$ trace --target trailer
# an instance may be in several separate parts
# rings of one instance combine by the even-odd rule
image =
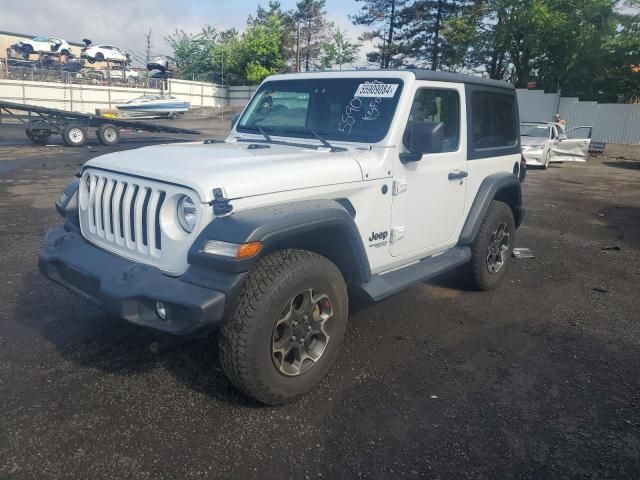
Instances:
[[[0,100],[0,113],[20,121],[25,127],[26,136],[35,144],[43,145],[47,143],[51,135],[61,135],[66,146],[77,147],[86,144],[89,130],[94,129],[101,144],[108,146],[115,145],[120,141],[120,129],[157,133],[167,133],[197,135],[200,131],[147,123],[139,121],[118,119],[104,116],[65,111],[57,109],[4,101]],[[18,116],[15,112],[27,112]]]

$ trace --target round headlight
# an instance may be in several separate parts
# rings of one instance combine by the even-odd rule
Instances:
[[[188,196],[182,196],[179,200],[177,206],[177,217],[181,226],[187,233],[191,233],[195,227],[197,220],[197,211],[196,206],[192,199]]]

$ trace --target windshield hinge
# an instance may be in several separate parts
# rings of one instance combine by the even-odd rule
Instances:
[[[392,227],[391,229],[390,242],[392,243],[396,243],[405,237],[405,227],[403,226],[398,226],[396,227]]]
[[[398,178],[393,180],[393,184],[392,191],[393,195],[398,195],[404,192],[406,192],[407,188],[407,182],[406,178]]]

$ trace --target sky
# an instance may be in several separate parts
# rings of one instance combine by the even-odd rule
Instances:
[[[145,49],[144,34],[152,29],[152,54],[171,54],[164,38],[177,28],[190,32],[197,33],[203,25],[210,24],[221,29],[234,27],[241,30],[245,27],[248,14],[255,13],[258,5],[266,6],[269,0],[210,0],[206,1],[190,0],[64,0],[60,1],[42,0],[1,0],[0,30],[37,35],[41,34],[60,37],[68,41],[80,42],[85,38],[91,39],[94,44],[112,44],[142,55]],[[355,41],[364,28],[351,25],[348,15],[357,13],[362,6],[354,0],[326,0],[327,18],[344,31]],[[295,8],[296,0],[281,0],[283,11]],[[366,49],[361,49],[361,56],[363,61]]]

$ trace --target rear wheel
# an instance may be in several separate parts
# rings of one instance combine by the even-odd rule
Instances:
[[[111,146],[115,145],[119,142],[120,138],[120,132],[119,128],[114,125],[110,124],[104,124],[99,127],[97,131],[97,135],[100,142],[101,143],[106,146]]]
[[[222,367],[229,380],[245,394],[263,403],[273,405],[284,404],[312,390],[329,371],[334,362],[345,332],[348,314],[348,302],[345,282],[338,268],[327,259],[311,252],[299,250],[282,250],[264,257],[252,269],[236,304],[235,312],[222,328],[219,337],[219,350]]]
[[[101,52],[97,52],[99,53],[96,53],[95,58],[96,61],[102,61],[104,60],[104,56]]]
[[[85,128],[78,124],[70,123],[63,128],[62,133],[62,137],[65,145],[72,147],[77,147],[81,146],[85,144],[87,139],[87,132]]]
[[[493,200],[490,204],[476,237],[471,247],[471,260],[459,269],[470,287],[477,290],[487,290],[496,286],[502,279],[511,260],[514,243],[515,222],[511,208],[504,202]]]
[[[39,145],[45,145],[48,141],[51,135],[51,131],[44,129],[31,129],[27,128],[25,131],[26,135],[34,144]]]

